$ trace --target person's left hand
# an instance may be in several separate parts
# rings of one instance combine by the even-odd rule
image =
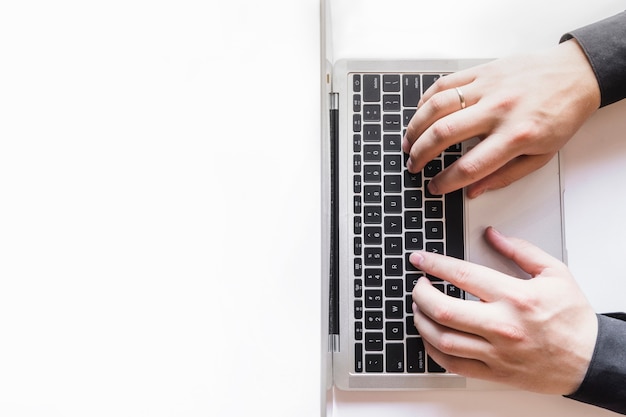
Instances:
[[[427,252],[414,252],[409,259],[418,268],[426,273],[440,278],[478,297],[481,301],[463,300],[447,296],[432,286],[428,278],[420,278],[413,290],[414,323],[423,339],[427,350],[434,360],[450,372],[476,378],[500,382],[530,391],[566,395],[575,392],[584,378],[594,350],[597,333],[597,319],[594,311],[564,264],[526,241],[506,237],[489,227],[484,236],[495,250],[512,260],[533,278],[526,280],[512,277],[491,269],[454,258]]]

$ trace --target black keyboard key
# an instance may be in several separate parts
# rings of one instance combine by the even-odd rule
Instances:
[[[361,237],[355,237],[354,240],[354,255],[357,256],[361,256],[362,254],[362,241]]]
[[[415,74],[408,74],[402,76],[402,80],[403,86],[402,90],[403,96],[403,105],[406,107],[417,107],[417,105],[421,96],[420,85],[420,76]]]
[[[358,194],[361,193],[361,188],[362,184],[361,175],[357,175],[359,174],[353,176],[353,187],[354,193]]]
[[[361,322],[360,321],[356,321],[358,322],[355,322],[355,340],[361,341],[362,339],[363,341],[363,327]]]
[[[446,254],[459,259],[464,259],[464,238],[463,215],[463,197],[462,190],[458,190],[445,195],[445,207],[446,229]]]
[[[426,164],[423,170],[424,174],[425,177],[430,178],[434,177],[436,175],[440,172],[442,171],[442,161],[438,159],[435,159]]]
[[[381,126],[377,124],[365,124],[362,128],[363,140],[366,142],[381,142]]]
[[[362,201],[360,196],[354,196],[353,207],[354,205],[354,213],[357,214],[361,214],[362,205]]]
[[[384,221],[384,234],[402,234],[402,216],[385,216]]]
[[[365,224],[382,224],[382,206],[372,206],[368,205],[364,207],[364,220]]]
[[[404,220],[405,220],[404,224],[406,229],[422,229],[422,219],[423,213],[420,211],[405,211],[404,216]]]
[[[364,102],[376,102],[380,101],[381,90],[380,79],[380,75],[366,74],[363,77],[363,98]]]
[[[356,277],[360,277],[362,274],[363,265],[362,264],[362,259],[359,257],[358,257],[354,259],[354,274]]]
[[[365,287],[382,287],[383,283],[383,274],[381,268],[366,268],[364,276],[365,276]]]
[[[431,373],[444,373],[447,371],[437,363],[429,356],[428,357],[428,372]]]
[[[359,114],[354,114],[353,117],[353,132],[361,132],[362,128],[362,124],[361,117]]]
[[[414,316],[410,315],[411,316],[406,316],[405,320],[405,324],[406,334],[409,336],[417,336],[419,335],[419,331],[417,329],[414,324]]]
[[[361,298],[363,295],[363,281],[360,279],[355,279],[354,282],[354,294],[355,298]]]
[[[363,315],[363,304],[361,300],[355,300],[354,303],[354,315],[356,320],[358,320],[362,319]]]
[[[379,185],[367,185],[365,186],[364,187],[364,202],[367,203],[381,203],[381,186]]]
[[[361,156],[357,154],[358,155],[353,155],[353,172],[356,173],[360,173],[361,171],[362,162],[361,161]]]
[[[359,74],[354,74],[353,77],[353,91],[356,92],[360,92],[361,90],[361,75]]]
[[[354,94],[353,97],[353,112],[357,113],[361,111],[361,95],[359,94]]]
[[[415,109],[404,109],[402,115],[402,121],[403,127],[407,127],[409,123],[416,111]]]
[[[382,265],[382,258],[383,260],[382,252],[382,248],[376,247],[366,247],[364,250],[364,261],[366,266],[378,266]]]
[[[403,340],[404,336],[404,322],[400,321],[390,321],[385,324],[385,336],[386,340]]]
[[[355,372],[358,373],[362,373],[364,369],[363,358],[363,344],[361,343],[356,343],[355,346]]]
[[[375,226],[367,226],[363,228],[364,234],[364,240],[366,245],[378,245],[382,244],[382,228]]]
[[[390,236],[385,238],[385,255],[390,256],[395,256],[402,255],[402,237],[392,237]]]
[[[390,95],[386,94],[384,95],[383,96],[383,110],[387,112],[400,111],[401,107],[400,100],[400,95]]]
[[[412,294],[408,294],[406,295],[405,296],[405,310],[406,314],[412,314],[412,306],[413,302],[412,298]]]
[[[447,168],[453,164],[457,160],[462,156],[460,155],[444,155],[444,168]]]
[[[407,188],[420,188],[422,185],[422,180],[421,173],[417,173],[413,174],[408,171],[404,171],[404,187]]]
[[[443,208],[443,202],[440,200],[428,200],[425,204],[425,217],[429,219],[440,219],[444,217]]]
[[[385,275],[389,277],[398,276],[403,276],[403,258],[385,258]]]
[[[366,372],[373,373],[383,373],[383,354],[365,354],[365,368]]]
[[[381,119],[381,109],[380,105],[376,104],[367,104],[363,106],[363,120],[366,122],[379,122]]]
[[[365,309],[378,309],[382,308],[383,302],[383,294],[382,290],[365,290]]]
[[[363,179],[365,183],[381,182],[381,172],[382,168],[381,165],[364,165],[363,170]]]
[[[401,116],[397,114],[387,114],[383,116],[383,131],[388,132],[400,132],[402,125]]]
[[[361,151],[361,135],[359,134],[354,134],[353,137],[353,152],[358,153],[362,152]]]
[[[422,194],[422,190],[408,190],[404,192],[405,208],[421,208],[423,203]]]
[[[444,234],[443,227],[443,221],[425,221],[425,229],[426,239],[435,239],[433,240],[443,239]]]
[[[368,329],[379,330],[383,329],[383,311],[365,311],[365,328]]]
[[[398,299],[391,300],[385,300],[385,315],[386,319],[396,320],[398,319],[402,319],[404,315],[403,306],[403,299],[396,300]]]
[[[377,145],[367,144],[369,145],[364,145],[363,150],[363,161],[367,163],[370,162],[381,162],[381,146]]]
[[[401,155],[395,155],[385,155],[383,162],[384,172],[395,172],[399,173],[402,169],[402,164]],[[400,178],[398,178],[398,182],[400,185]]]
[[[415,273],[411,274],[406,274],[405,277],[405,290],[407,293],[411,293],[419,278],[423,276],[423,274],[419,273]]]
[[[402,179],[402,175],[385,175],[384,180],[384,191],[387,193],[400,193],[402,189],[402,185],[401,183]]]
[[[423,90],[424,92],[428,90],[435,82],[436,80],[440,78],[440,74],[424,74],[423,77]]]
[[[383,137],[383,150],[386,152],[401,152],[401,145],[402,139],[400,135],[390,134],[384,134]]]
[[[446,294],[452,297],[457,298],[463,298],[463,291],[458,287],[451,284],[449,284],[446,289]]]
[[[384,336],[382,332],[366,332],[365,335],[365,351],[383,351]]]
[[[422,232],[406,232],[405,237],[405,249],[409,251],[423,250],[424,246],[424,240]]]
[[[400,343],[390,343],[386,345],[386,359],[385,368],[386,372],[391,373],[400,373],[404,372],[404,345]]]
[[[418,269],[411,263],[409,259],[410,257],[410,253],[406,253],[405,256],[405,270],[411,272],[418,271]]]
[[[403,286],[403,279],[385,279],[385,298],[400,298],[404,295]]]
[[[384,75],[383,76],[383,91],[388,92],[399,92],[401,87],[400,82],[400,75],[396,74],[386,74]]]
[[[362,220],[361,216],[355,216],[354,219],[354,229],[353,231],[355,235],[360,235],[362,230]]]
[[[385,214],[398,214],[402,212],[402,197],[399,195],[389,195],[384,197],[384,210]]]
[[[424,373],[426,370],[426,355],[424,346],[423,342],[421,338],[406,338],[406,366],[407,372],[412,373]]]
[[[434,253],[443,254],[444,254],[444,246],[443,242],[427,242],[426,245],[426,251]]]

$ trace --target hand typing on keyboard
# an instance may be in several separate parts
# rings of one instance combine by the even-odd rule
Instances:
[[[409,259],[416,267],[480,298],[480,302],[460,299],[447,296],[433,286],[428,278],[421,278],[413,288],[413,301],[414,323],[424,340],[427,351],[435,361],[452,373],[499,382],[532,391],[565,395],[573,393],[582,382],[592,357],[598,329],[596,315],[565,265],[528,242],[503,236],[489,227],[484,236],[494,249],[517,264],[533,278],[521,280],[484,267],[453,258],[426,252],[414,252]]]
[[[544,53],[498,60],[440,78],[422,97],[406,131],[401,149],[410,155],[407,167],[410,172],[415,173],[423,169],[427,163],[451,145],[476,137],[483,139],[477,146],[435,177],[428,185],[432,194],[444,194],[468,185],[467,194],[472,199],[485,191],[503,187],[546,164],[600,105],[600,91],[594,74],[583,52],[575,40],[569,40]]]

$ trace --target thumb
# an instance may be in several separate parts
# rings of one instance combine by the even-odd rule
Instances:
[[[538,275],[547,268],[563,268],[564,264],[559,260],[532,244],[522,239],[508,237],[503,235],[492,227],[488,227],[485,231],[485,238],[490,245],[500,254],[516,263],[521,269],[533,277]]]

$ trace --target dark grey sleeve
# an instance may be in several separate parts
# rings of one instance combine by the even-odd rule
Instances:
[[[626,315],[622,313],[608,315],[598,315],[598,334],[594,353],[585,377],[577,391],[566,397],[614,411],[626,415],[626,321],[623,321]]]
[[[561,42],[575,38],[584,50],[595,73],[601,91],[601,107],[611,104],[626,97],[626,11],[616,15],[581,28],[566,34],[561,38]]]

